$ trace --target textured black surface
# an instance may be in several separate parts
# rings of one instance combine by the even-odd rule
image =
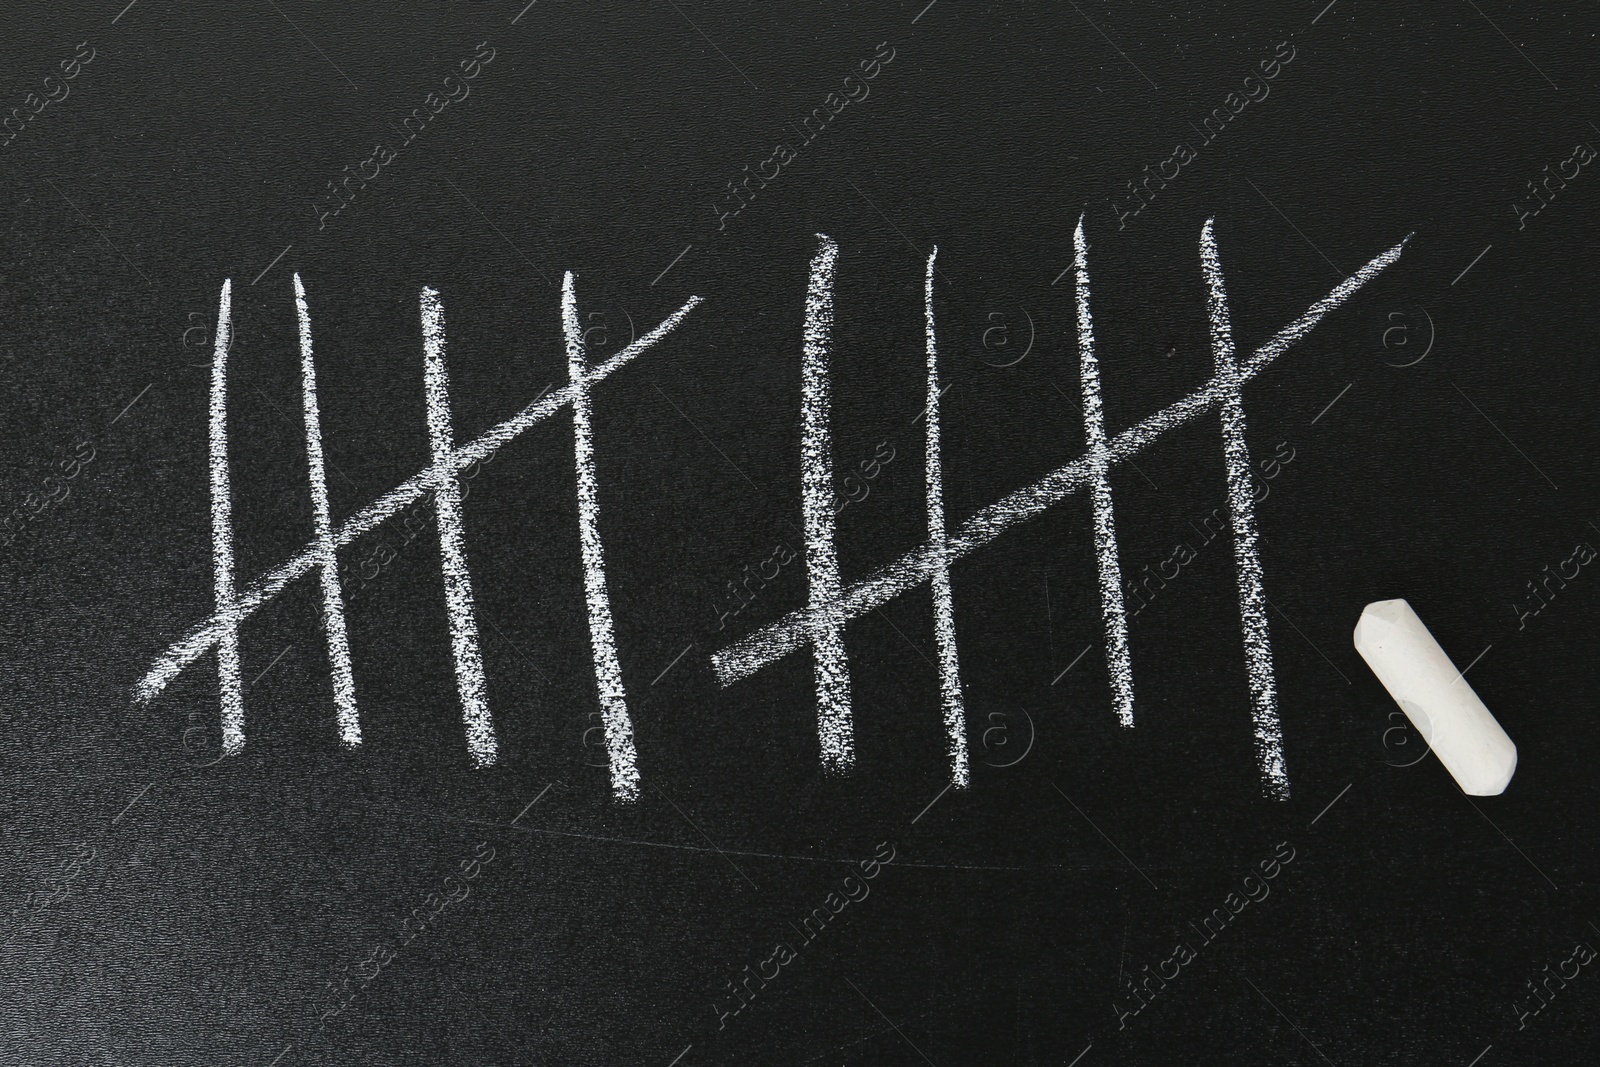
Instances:
[[[1593,837],[1600,573],[1585,567],[1535,615],[1528,585],[1600,537],[1595,221],[1600,171],[1586,165],[1539,210],[1528,185],[1599,139],[1592,3],[990,4],[494,3],[116,0],[8,9],[0,42],[0,110],[57,94],[0,149],[6,229],[0,254],[0,503],[14,518],[1,572],[6,723],[0,734],[0,1061],[9,1064],[1160,1064],[1577,1063],[1592,1049],[1600,980],[1587,965],[1536,1015],[1527,982],[1600,938]],[[1106,674],[1087,498],[1076,496],[957,565],[952,573],[976,772],[970,791],[947,791],[927,588],[848,626],[859,752],[853,777],[822,777],[806,656],[719,689],[707,654],[805,602],[799,559],[719,632],[725,584],[784,545],[799,553],[799,350],[806,271],[820,231],[840,241],[833,416],[840,471],[887,445],[896,457],[839,521],[846,582],[922,541],[922,264],[937,242],[947,506],[953,523],[1083,452],[1069,263],[1078,214],[1085,211],[1108,423],[1113,434],[1205,383],[1211,369],[1196,238],[1214,216],[1240,350],[1251,350],[1377,252],[1414,233],[1402,258],[1246,389],[1249,442],[1266,487],[1259,509],[1292,800],[1264,801],[1255,767],[1230,548],[1192,532],[1225,499],[1216,417],[1191,423],[1113,474],[1124,568],[1156,567],[1186,541],[1196,557],[1131,623],[1138,726],[1116,725]],[[699,293],[706,304],[595,394],[603,538],[645,796],[631,807],[609,799],[579,564],[570,416],[561,415],[506,446],[470,483],[467,536],[502,759],[487,772],[467,766],[431,525],[410,543],[397,520],[341,554],[378,578],[346,589],[365,745],[338,748],[315,580],[301,580],[243,627],[248,747],[218,763],[216,662],[207,656],[146,707],[129,694],[155,657],[212,609],[205,370],[221,280],[234,279],[232,455],[241,580],[277,564],[310,538],[291,273],[310,290],[335,519],[367,503],[425,464],[418,289],[444,294],[457,435],[470,438],[565,378],[558,285],[569,269],[602,354]],[[1504,797],[1467,800],[1399,720],[1349,638],[1364,603],[1406,596],[1520,747],[1521,765]],[[895,58],[725,229],[726,183],[763,162],[882,42]],[[1263,60],[1293,51],[1275,79],[1136,216],[1125,184],[1170,157]],[[408,145],[397,128],[483,41],[494,58]],[[1294,857],[1211,943],[1191,929],[1276,852]],[[811,942],[795,926],[888,842],[894,856]],[[1199,952],[1136,1016],[1123,981],[1167,961],[1181,938]],[[330,181],[397,143],[396,156],[319,230]],[[741,1012],[728,986],[782,942],[799,951]],[[403,919],[463,868],[471,891],[404,944]]]

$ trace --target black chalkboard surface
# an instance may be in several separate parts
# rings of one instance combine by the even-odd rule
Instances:
[[[609,3],[76,0],[6,12],[0,133],[7,227],[0,259],[5,730],[0,731],[0,1062],[8,1064],[1338,1064],[1586,1063],[1600,1003],[1594,833],[1600,520],[1595,33],[1594,5],[1263,3],[1179,5]],[[1519,770],[1503,796],[1466,796],[1352,647],[1364,604],[1405,597],[1519,749]]]

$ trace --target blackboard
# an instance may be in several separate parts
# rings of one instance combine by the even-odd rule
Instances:
[[[6,12],[0,138],[7,208],[0,286],[4,537],[0,1061],[19,1064],[1279,1064],[1583,1062],[1596,1016],[1593,811],[1600,533],[1594,229],[1599,192],[1592,5],[1294,3],[1205,5],[611,3],[79,0]],[[1501,797],[1463,795],[1351,646],[1364,604],[1406,597],[1519,748],[1518,773]],[[322,461],[308,448],[307,363],[314,369]],[[254,601],[220,626],[229,588]],[[1233,355],[1217,346],[1222,296]]]

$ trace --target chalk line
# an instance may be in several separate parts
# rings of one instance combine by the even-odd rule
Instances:
[[[1102,612],[1106,633],[1107,661],[1117,718],[1123,727],[1134,726],[1132,673],[1127,623],[1109,477],[1110,460],[1106,440],[1099,368],[1095,352],[1090,302],[1090,283],[1083,220],[1081,214],[1074,236],[1075,299],[1080,369],[1093,509],[1092,517]]]
[[[237,754],[244,746],[244,717],[238,633],[241,616],[234,588],[234,553],[231,506],[229,457],[227,451],[227,361],[231,338],[231,279],[225,279],[220,295],[209,399],[209,476],[216,612],[219,621],[217,643],[221,714],[222,751],[226,755]]]
[[[800,608],[711,655],[713,666],[723,687],[746,677],[807,643],[815,615],[853,619],[884,605],[927,579],[938,561],[928,544],[913,549],[843,590],[836,602]],[[1399,258],[1406,244],[1404,240],[1366,263],[1255,351],[1228,382],[1214,376],[1207,385],[1116,435],[1106,445],[1109,464],[1126,461],[1162,436],[1219,406],[1228,389],[1247,383],[1317,325],[1322,318]],[[948,565],[993,541],[1006,531],[1036,517],[1085,486],[1093,474],[1088,456],[1069,462],[1034,483],[1016,490],[963,521],[949,542],[944,561]]]
[[[928,254],[925,282],[925,317],[927,378],[926,433],[926,481],[929,542],[935,555],[935,566],[929,576],[934,608],[934,629],[939,667],[942,703],[951,767],[951,780],[957,787],[966,788],[970,782],[965,709],[960,677],[949,570],[942,480],[940,398],[933,292],[937,245]]]
[[[802,429],[801,452],[802,499],[810,609],[807,628],[814,650],[819,740],[823,769],[832,773],[846,773],[853,762],[853,730],[849,673],[842,632],[846,617],[838,608],[841,582],[834,540],[837,504],[833,475],[830,384],[828,376],[833,314],[833,285],[838,246],[829,236],[818,234],[819,248],[812,262],[806,299],[802,354]]]
[[[348,747],[360,745],[361,737],[342,594],[332,530],[330,507],[327,489],[309,312],[302,280],[297,271],[293,277],[299,332],[307,454],[314,519],[314,542],[323,596],[324,626],[327,638],[335,706],[340,739]]]
[[[467,445],[453,450],[443,466],[429,465],[354,514],[333,530],[335,547],[343,547],[371,531],[475,462],[486,460],[504,445],[569,404],[577,392],[570,384],[538,398],[513,417],[504,420]],[[319,560],[314,542],[249,585],[234,601],[232,613],[218,612],[176,641],[160,654],[134,689],[134,701],[144,703],[159,695],[171,681],[223,639],[223,634],[278,596],[289,584],[308,573]],[[587,378],[591,387],[628,364],[672,331],[703,299],[693,296],[654,329],[590,371]]]
[[[1225,385],[1220,410],[1227,490],[1237,570],[1244,646],[1258,761],[1266,792],[1272,799],[1288,799],[1290,785],[1284,762],[1282,731],[1277,709],[1274,668],[1264,598],[1262,569],[1258,552],[1250,458],[1245,439],[1245,418],[1242,403],[1242,381],[1236,361],[1228,301],[1213,232],[1213,220],[1208,219],[1201,230],[1200,247],[1202,270],[1207,289],[1207,307],[1217,378]]]
[[[460,482],[453,474],[435,486],[434,500],[451,642],[469,756],[476,767],[487,767],[495,762],[497,742],[487,700],[470,574],[466,560]],[[421,297],[426,413],[434,469],[447,469],[454,447],[447,372],[444,362],[446,345],[442,305],[437,290],[424,286]]]
[[[575,390],[572,402],[574,421],[574,448],[582,563],[597,688],[603,713],[604,734],[608,753],[613,796],[626,802],[639,798],[639,779],[631,720],[627,708],[606,581],[603,548],[598,528],[598,487],[592,435],[589,369],[575,294],[575,275],[570,270],[565,274],[562,296],[562,315],[570,380]]]

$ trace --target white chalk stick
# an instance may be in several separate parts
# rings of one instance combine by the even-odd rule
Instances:
[[[1466,795],[1491,796],[1502,794],[1513,776],[1517,761],[1517,748],[1407,602],[1399,599],[1367,604],[1354,632],[1355,647]]]

